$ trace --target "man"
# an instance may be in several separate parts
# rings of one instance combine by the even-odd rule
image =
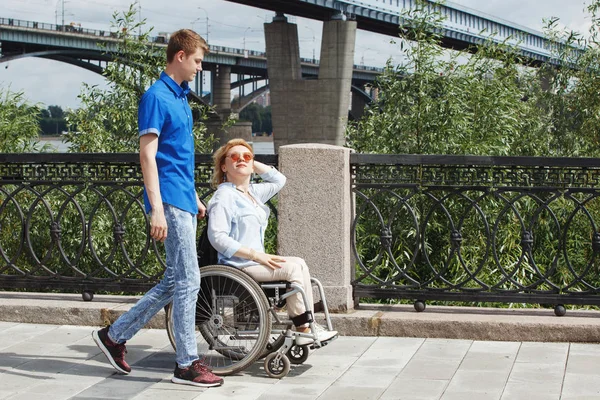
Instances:
[[[144,199],[146,211],[150,216],[150,234],[153,239],[164,242],[166,255],[166,268],[163,279],[149,291],[127,312],[111,325],[92,334],[94,340],[116,370],[126,375],[132,370],[123,357],[126,352],[125,343],[139,331],[155,314],[172,301],[176,349],[176,365],[172,382],[204,387],[220,386],[224,380],[214,375],[199,359],[195,331],[195,311],[197,296],[200,286],[200,276],[195,245],[197,218],[203,217],[206,211],[195,190],[194,179],[194,156],[193,119],[186,95],[190,90],[188,84],[202,68],[202,60],[209,49],[205,40],[191,30],[183,29],[172,34],[167,47],[167,65],[160,77],[141,98],[138,113],[140,141],[140,159],[144,184]]]

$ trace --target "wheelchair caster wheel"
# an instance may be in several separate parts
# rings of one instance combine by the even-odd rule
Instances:
[[[268,354],[265,358],[264,365],[266,373],[269,377],[274,378],[280,379],[284,377],[289,373],[290,369],[290,361],[286,355],[282,355],[276,352]]]
[[[307,360],[309,353],[309,346],[307,345],[297,346],[299,345],[294,345],[288,350],[287,355],[291,364],[297,365],[303,363]]]

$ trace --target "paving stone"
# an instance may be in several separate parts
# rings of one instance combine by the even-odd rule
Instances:
[[[438,400],[443,393],[450,380],[440,380],[424,378],[425,379],[418,379],[399,376],[399,377],[394,380],[381,397],[380,400]]]
[[[495,372],[460,370],[460,368],[452,378],[445,391],[443,398],[448,395],[452,395],[456,393],[464,393],[464,392],[480,394],[485,398],[492,396],[497,399],[500,398],[508,378],[508,373],[504,374]]]
[[[374,400],[379,399],[384,391],[384,388],[365,387],[361,385],[350,386],[344,385],[332,385],[319,397],[323,399],[333,399],[356,400]]]
[[[547,343],[527,342],[523,342],[520,347],[517,357],[516,362],[538,363],[553,363],[564,364],[566,361],[569,348],[569,343]]]
[[[573,399],[590,398],[600,399],[600,374],[591,375],[589,374],[575,374],[566,372],[561,395],[561,399]]]
[[[334,386],[339,384],[349,386],[354,386],[358,382],[360,382],[361,386],[367,388],[381,388],[385,389],[390,386],[390,385],[399,374],[400,370],[392,367],[382,367],[382,366],[370,368],[368,372],[369,379],[365,379],[365,368],[361,366],[352,366],[337,379]]]
[[[593,353],[588,355],[580,354],[569,354],[567,363],[566,368],[567,373],[576,374],[591,375],[595,375],[597,372],[597,370],[600,366],[600,354],[595,354]]]
[[[411,360],[401,372],[399,376],[403,378],[447,380],[451,379],[459,368],[461,360],[457,359],[438,359],[434,357],[422,357]]]
[[[186,391],[170,390],[167,392],[162,389],[157,389],[151,388],[146,390],[140,394],[132,398],[132,400],[163,400],[167,398],[170,400],[192,400],[196,398],[203,390],[199,388],[195,388],[195,391]]]

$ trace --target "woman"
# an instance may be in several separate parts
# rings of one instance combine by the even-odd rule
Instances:
[[[298,293],[286,299],[288,313],[298,332],[310,333],[307,317],[313,313],[313,298],[309,270],[304,260],[297,257],[286,257],[264,253],[264,236],[268,221],[270,210],[265,204],[269,199],[279,192],[286,182],[286,177],[274,168],[254,160],[253,148],[243,139],[232,139],[213,154],[214,166],[212,185],[217,189],[208,205],[208,235],[211,243],[218,253],[219,263],[233,266],[241,269],[259,282],[276,281],[288,281],[302,286],[306,294],[311,310],[306,310],[302,295]],[[314,323],[320,341],[328,341],[337,335],[337,331],[328,331]],[[253,171],[262,177],[263,183],[249,184]],[[297,337],[295,342],[300,345],[313,342],[309,339]]]

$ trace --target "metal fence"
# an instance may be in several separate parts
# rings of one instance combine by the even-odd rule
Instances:
[[[478,302],[537,303],[555,305],[556,314],[564,313],[564,304],[581,304],[600,305],[600,231],[600,159],[453,156],[383,155],[352,154],[353,192],[356,200],[356,212],[352,227],[354,253],[357,260],[356,276],[353,282],[355,296],[360,298],[403,299],[415,300],[415,308],[422,310],[427,300]]]
[[[142,192],[143,186],[138,154],[0,154],[0,282],[0,289],[56,289],[86,292],[108,291],[115,292],[137,292],[146,290],[159,280],[164,270],[164,247],[149,237],[149,220],[144,210]],[[212,192],[209,183],[212,167],[211,155],[196,155],[195,178],[199,197],[206,199]],[[270,165],[277,165],[277,156],[257,155],[257,159]]]

